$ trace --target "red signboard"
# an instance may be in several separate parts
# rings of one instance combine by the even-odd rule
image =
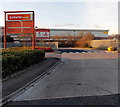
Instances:
[[[48,29],[36,29],[36,38],[39,39],[50,39],[50,30]]]
[[[32,20],[31,14],[7,14],[7,21],[11,21],[15,20],[13,21],[18,20],[23,20],[21,21],[28,20]]]
[[[21,25],[20,21],[6,21],[6,27],[20,27]]]
[[[23,33],[33,33],[34,26],[33,13],[34,12],[27,12],[29,13],[25,12],[23,12],[21,13],[20,11],[21,15],[20,13],[19,15],[19,10],[17,14],[17,12],[13,13],[15,12],[6,12],[5,16],[6,18],[5,17],[6,23],[6,32],[10,34],[15,34],[13,33],[17,34],[16,33],[18,34]]]
[[[6,38],[7,34],[13,34],[11,35],[18,34],[23,34],[23,35],[27,33],[31,33],[33,34],[32,39],[32,45],[34,50],[35,44],[35,36],[34,32],[35,34],[34,29],[34,11],[6,11],[4,12],[5,14],[5,28],[4,33],[5,31],[4,42],[4,47],[6,50]]]
[[[50,29],[36,29],[36,32],[50,32]]]
[[[6,24],[6,32],[10,34],[14,34],[15,32],[15,34],[26,33],[33,33],[33,21],[20,21],[22,22],[18,21],[7,21]]]

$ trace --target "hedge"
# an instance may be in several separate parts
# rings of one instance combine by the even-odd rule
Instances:
[[[15,47],[4,49],[1,50],[4,52],[17,51],[15,52],[26,50],[32,50],[32,47],[30,46],[28,47]],[[35,49],[38,50],[44,50],[46,52],[54,52],[54,50],[50,47],[43,47],[35,46]]]
[[[54,52],[54,50],[50,47],[35,47],[35,49],[40,50],[44,50],[46,52]]]
[[[14,42],[14,41],[13,37],[7,36],[6,38],[6,42]],[[2,36],[2,42],[4,42],[4,36]],[[1,38],[0,37],[0,39],[1,39]]]
[[[28,67],[34,64],[39,62],[41,60],[45,58],[45,52],[41,50],[21,50],[15,51],[15,49],[14,49],[11,51],[6,50],[2,51],[2,76],[5,77],[8,75],[12,74],[17,71],[26,68],[24,67]]]

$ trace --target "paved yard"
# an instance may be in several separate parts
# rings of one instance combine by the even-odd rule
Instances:
[[[69,53],[65,53],[61,55],[63,56],[62,57],[66,59],[77,59],[75,60],[84,59],[113,59],[118,58],[118,53],[71,53],[67,54]]]
[[[117,54],[105,53],[93,53],[88,54],[80,53],[70,53],[68,54],[66,53],[62,55],[63,61],[63,62],[58,65],[54,70],[52,70],[50,74],[41,79],[33,86],[27,90],[22,94],[14,99],[14,101],[20,102],[21,101],[31,101],[45,99],[65,98],[79,97],[88,96],[94,96],[111,95],[118,94],[118,63]]]

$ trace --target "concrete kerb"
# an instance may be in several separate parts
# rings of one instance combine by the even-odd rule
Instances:
[[[38,79],[42,78],[41,79],[49,73],[54,69],[55,69],[55,68],[59,63],[60,65],[61,59],[59,59],[57,63],[56,63],[51,67],[43,73],[35,78],[35,79],[31,81],[24,86],[19,89],[18,90],[3,98],[2,99],[2,105],[3,105],[11,101],[15,98],[20,95],[24,92],[29,88],[33,86],[34,84],[38,82]]]
[[[22,73],[26,72],[26,70],[29,70],[32,66],[28,66],[30,67],[25,68],[22,70],[19,71],[21,72],[18,72],[6,77],[7,78],[2,79],[2,82],[6,81],[11,78],[17,76]],[[36,65],[33,65],[35,66],[39,64],[38,62]]]

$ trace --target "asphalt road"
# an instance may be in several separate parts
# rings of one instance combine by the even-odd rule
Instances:
[[[70,48],[60,48],[57,50],[63,53],[106,53],[105,50],[99,50],[97,49],[98,50],[93,49],[95,50],[91,49],[84,49]]]
[[[80,53],[89,52],[87,50],[75,49],[58,49],[58,51],[61,51],[63,53],[70,53],[71,52],[76,53],[76,52]]]
[[[92,57],[98,56],[94,59],[95,58],[88,58],[87,60],[83,53],[80,54],[80,53],[69,54],[65,53],[67,54],[62,54],[63,62],[58,65],[55,69],[51,71],[51,73],[43,78],[42,78],[33,86],[17,97],[10,103],[8,105],[35,105],[39,104],[40,105],[48,104],[49,105],[60,105],[58,104],[67,105],[113,105],[117,105],[118,99],[118,95],[117,97],[118,91],[118,60],[116,56],[114,57],[113,58],[114,54],[110,54],[108,52],[106,56],[105,52],[102,56],[103,57],[97,58],[102,55],[100,54],[96,54],[90,53],[93,55]],[[85,58],[80,59],[82,54]],[[113,56],[112,57],[112,58],[109,57]]]

